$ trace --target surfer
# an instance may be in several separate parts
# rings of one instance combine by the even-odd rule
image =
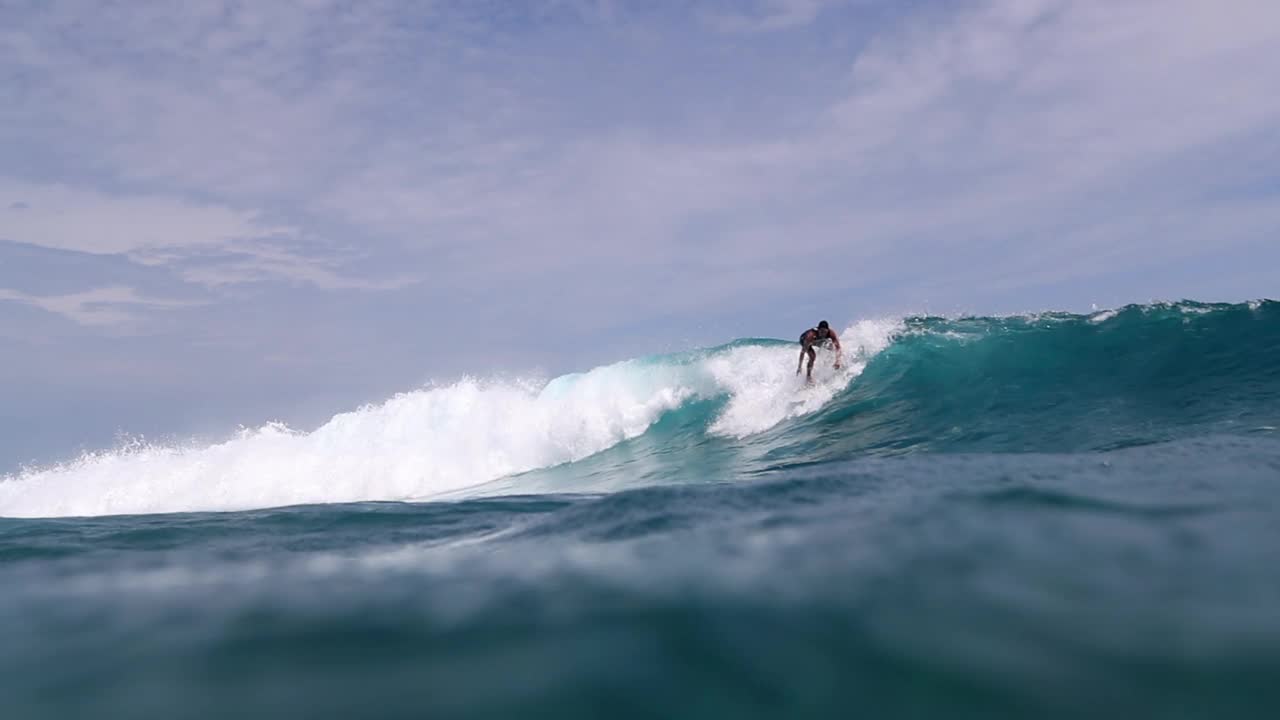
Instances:
[[[812,371],[816,356],[815,346],[834,346],[836,352],[834,366],[836,370],[841,368],[841,345],[837,334],[831,330],[827,321],[823,319],[817,327],[806,330],[800,337],[801,349],[796,374],[800,374],[806,352],[809,358],[807,373],[807,381],[812,383]]]

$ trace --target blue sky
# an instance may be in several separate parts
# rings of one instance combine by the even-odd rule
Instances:
[[[526,2],[146,1],[7,0],[0,7],[0,467],[111,443],[113,432],[211,434],[277,417],[304,425],[360,403],[462,372],[554,373],[635,355],[753,336],[791,337],[821,316],[836,322],[903,312],[1005,312],[1109,306],[1161,298],[1237,300],[1276,295],[1280,279],[1280,6],[1274,2],[979,0],[965,2],[800,0],[641,2],[530,0]]]

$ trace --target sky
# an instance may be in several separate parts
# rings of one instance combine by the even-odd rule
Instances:
[[[630,357],[760,336],[791,338],[823,317],[837,324],[903,313],[1008,313],[1184,298],[1231,301],[1280,296],[1280,4],[1270,0],[681,0],[233,1],[0,0],[0,470],[110,445],[127,435],[210,436],[277,418],[303,427],[392,393],[464,375],[548,376]]]

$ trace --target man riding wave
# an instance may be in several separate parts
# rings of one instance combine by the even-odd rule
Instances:
[[[807,373],[807,382],[812,382],[812,371],[816,356],[815,347],[819,345],[825,346],[834,345],[835,353],[834,369],[841,369],[841,356],[842,348],[837,334],[831,330],[827,321],[823,319],[817,327],[806,330],[800,337],[801,350],[796,373],[798,376],[807,352],[809,359]]]

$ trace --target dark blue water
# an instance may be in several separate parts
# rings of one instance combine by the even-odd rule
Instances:
[[[0,481],[0,518],[0,711],[6,717],[603,717],[1273,717],[1280,709],[1280,365],[1280,303],[1186,304],[1127,308],[1116,315],[906,320],[829,399],[753,433],[724,432],[745,391],[692,393],[660,413],[644,432],[575,461],[503,477],[426,502],[336,502],[221,512],[194,511],[216,495],[183,495],[192,512],[34,518],[55,505],[37,484],[79,491],[85,507],[109,508],[121,495],[157,487],[128,482],[171,456],[118,454]],[[658,363],[693,367],[775,349],[772,343],[754,341]],[[245,492],[201,449],[200,465],[221,470],[202,479],[242,503]],[[261,445],[229,445],[237,464]],[[262,463],[264,483],[282,472]],[[792,364],[794,347],[776,347]]]

